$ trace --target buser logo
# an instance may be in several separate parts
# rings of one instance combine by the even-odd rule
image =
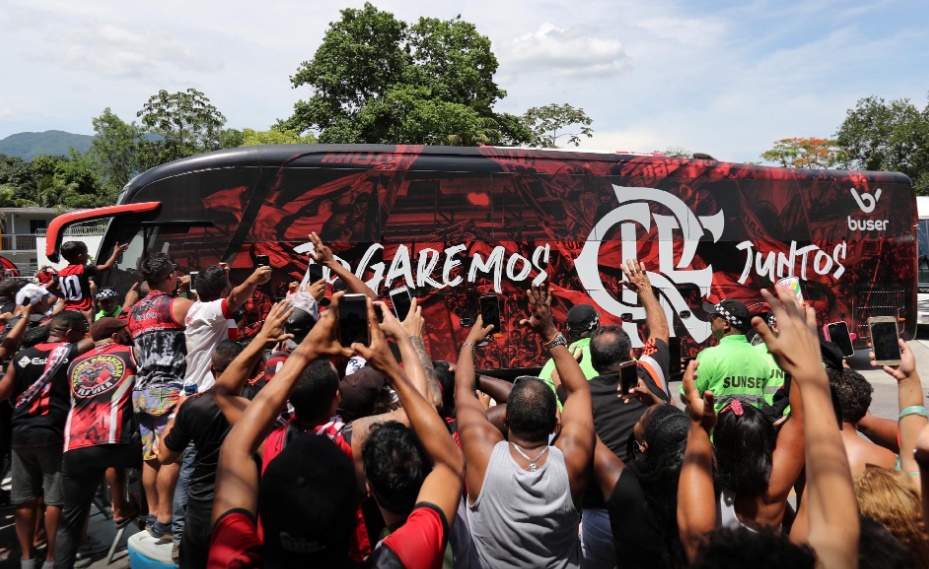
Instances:
[[[859,194],[854,187],[850,189],[852,196],[863,213],[871,213],[875,210],[877,203],[881,196],[882,190],[878,188],[875,192],[873,196],[866,192]],[[853,231],[882,231],[886,230],[889,220],[853,219],[850,215],[847,218],[849,229]]]

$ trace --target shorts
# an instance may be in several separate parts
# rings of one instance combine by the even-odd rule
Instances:
[[[147,461],[157,459],[153,451],[156,439],[160,439],[162,433],[178,403],[181,390],[180,386],[171,386],[167,387],[153,387],[146,389],[134,391],[132,395],[134,411],[139,424],[143,454],[143,460]]]
[[[11,502],[15,505],[23,504],[44,496],[45,504],[51,506],[62,506],[64,502],[62,470],[62,463],[63,443],[53,445],[37,447],[16,448],[12,449],[12,464],[11,469],[12,481]]]

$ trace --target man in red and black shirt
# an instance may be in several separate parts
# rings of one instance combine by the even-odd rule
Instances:
[[[60,510],[64,502],[61,473],[62,453],[65,423],[70,407],[70,391],[67,373],[69,362],[93,347],[93,341],[87,337],[88,325],[86,318],[78,311],[62,311],[49,321],[49,337],[47,341],[23,350],[15,355],[0,383],[0,400],[14,398],[12,448],[12,500],[16,507],[16,528],[23,554],[23,567],[34,565],[35,504],[38,496],[44,496],[49,550],[46,561],[55,560],[55,540]]]
[[[133,428],[132,389],[135,383],[136,367],[126,320],[106,316],[95,322],[90,329],[96,348],[72,361],[68,371],[72,401],[72,406],[67,420],[62,470],[63,474],[64,506],[57,537],[55,554],[58,565],[68,568],[73,567],[83,528],[98,484],[106,469],[111,467],[121,469],[141,466],[141,453]],[[113,488],[114,518],[118,527],[129,523],[136,512],[130,512],[123,489]]]

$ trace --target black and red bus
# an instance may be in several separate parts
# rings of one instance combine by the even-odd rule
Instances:
[[[309,232],[316,231],[352,271],[382,295],[399,284],[411,287],[422,300],[429,325],[427,342],[435,358],[453,359],[477,313],[480,295],[499,294],[504,337],[480,351],[482,368],[539,366],[540,342],[516,324],[526,313],[524,290],[532,283],[546,282],[554,292],[555,317],[561,321],[574,303],[593,303],[606,323],[622,324],[640,346],[636,330],[645,322],[635,294],[622,286],[621,260],[631,257],[645,262],[685,357],[712,339],[702,302],[736,297],[750,306],[761,301],[759,290],[786,276],[799,276],[806,300],[814,306],[821,324],[843,320],[864,341],[868,316],[898,316],[904,337],[913,337],[916,311],[916,204],[910,179],[895,173],[789,169],[697,159],[490,147],[464,148],[410,146],[282,145],[225,150],[168,163],[137,176],[122,191],[115,206],[60,216],[48,230],[48,257],[56,255],[66,225],[111,217],[98,257],[105,258],[117,241],[131,243],[115,270],[103,276],[104,283],[124,290],[137,280],[138,261],[150,252],[167,251],[184,272],[220,262],[230,264],[233,282],[251,272],[256,255],[268,255],[275,270],[270,292],[283,297],[287,283],[307,275]]]

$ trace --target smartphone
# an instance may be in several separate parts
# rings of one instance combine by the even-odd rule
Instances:
[[[635,388],[638,384],[637,363],[634,359],[620,364],[620,380],[621,390],[623,395],[628,395],[631,389]]]
[[[799,277],[785,277],[776,282],[776,287],[783,288],[795,295],[799,304],[802,306],[804,304],[804,300],[800,285]]]
[[[308,271],[308,277],[309,283],[315,283],[323,278],[323,266],[318,264],[309,264]]]
[[[898,342],[899,336],[896,318],[891,316],[886,316],[882,317],[872,317],[868,319],[868,324],[870,332],[872,348],[875,355],[875,363],[879,365],[899,365],[901,362],[901,356]]]
[[[855,350],[852,343],[847,324],[844,320],[827,324],[824,328],[826,334],[826,338],[837,345],[843,355],[847,357],[854,355]]]
[[[255,260],[256,258],[256,267],[270,266],[269,258],[268,255],[256,255]]]
[[[189,274],[190,279],[189,284],[189,291],[196,293],[196,282],[198,275],[198,271],[191,271]]]
[[[489,325],[493,325],[493,333],[501,333],[501,325],[499,305],[498,299],[496,295],[485,295],[480,297],[479,301],[480,313],[485,327]]]
[[[367,297],[363,294],[346,294],[341,299],[338,306],[339,316],[339,334],[340,342],[343,347],[349,347],[352,343],[358,342],[366,345],[370,344],[367,311]]]
[[[394,313],[399,320],[403,321],[407,316],[411,307],[411,303],[412,299],[408,287],[402,286],[389,291],[389,295]]]

